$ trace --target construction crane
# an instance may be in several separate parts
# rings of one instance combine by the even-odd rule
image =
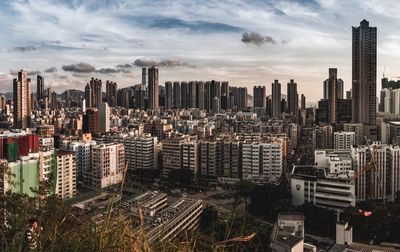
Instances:
[[[371,149],[371,145],[370,145],[367,137],[365,137],[365,138],[367,144],[368,152],[370,156],[370,159],[365,166],[361,167],[361,168],[356,170],[352,178],[354,180],[358,179],[360,177],[370,171],[375,172],[375,174],[377,178],[378,186],[382,196],[383,202],[383,206],[386,207],[386,199],[384,194],[385,192],[384,188],[383,181],[381,178],[381,175],[377,168],[375,157],[376,152],[376,148],[375,144]]]

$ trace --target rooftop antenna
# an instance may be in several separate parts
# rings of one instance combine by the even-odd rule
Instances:
[[[384,66],[383,74],[383,78],[385,78],[385,74],[386,66]]]

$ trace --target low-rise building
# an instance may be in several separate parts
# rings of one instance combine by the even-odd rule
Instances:
[[[183,197],[175,202],[159,213],[157,213],[152,221],[147,224],[144,228],[144,230],[147,236],[147,240],[150,244],[156,241],[169,241],[182,236],[187,232],[196,228],[199,222],[200,218],[203,208],[203,204],[202,200],[196,200]]]
[[[167,200],[167,194],[156,191],[148,191],[136,197],[130,202],[132,211],[134,218],[141,221],[145,221],[154,218],[156,215],[158,213],[166,207],[168,203]]]
[[[317,206],[335,210],[341,210],[350,206],[355,206],[356,201],[355,190],[355,185],[352,179],[348,176],[344,174],[337,175],[328,173],[328,168],[321,168],[310,165],[294,165],[291,175],[291,184],[292,204],[295,206],[303,205],[305,203],[311,203]]]

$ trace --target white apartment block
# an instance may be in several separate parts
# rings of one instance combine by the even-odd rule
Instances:
[[[242,175],[243,173],[243,179],[251,181],[258,183],[278,183],[279,180],[282,174],[282,166],[283,161],[281,143],[271,143],[249,142],[244,141],[243,146],[243,150],[242,154],[243,166]]]
[[[44,151],[40,151],[38,155],[39,159],[39,169],[40,179],[43,181],[48,181],[51,177],[52,172],[55,172],[56,162],[55,156],[54,149],[50,150]]]
[[[91,157],[91,165],[89,169],[84,172],[84,182],[86,186],[93,188],[102,188],[110,186],[122,182],[124,174],[125,166],[125,157],[124,146],[121,144],[101,144],[93,147]]]
[[[334,174],[338,174],[336,175],[343,174],[353,176],[354,172],[352,166],[353,164],[350,152],[350,150],[316,150],[314,153],[315,166],[322,168],[329,168],[329,173]]]
[[[347,131],[340,131],[338,132],[334,132],[334,149],[350,149],[352,145],[356,144],[355,143],[355,132]]]
[[[395,197],[396,191],[396,178],[390,178],[389,176],[391,167],[388,162],[388,158],[393,156],[392,160],[396,160],[397,147],[392,148],[394,149],[393,155],[391,155],[390,146],[382,144],[379,142],[374,142],[371,146],[371,153],[366,145],[352,148],[353,167],[356,175],[355,179],[356,183],[357,200],[361,201],[366,200],[386,199]],[[376,167],[372,169],[368,169],[369,160],[375,160]],[[390,191],[386,188],[394,188]],[[394,168],[396,171],[396,165],[394,164]],[[389,182],[391,185],[388,187]]]
[[[124,133],[114,134],[105,135],[100,137],[102,141],[110,143],[110,142],[119,143],[123,144],[125,148],[125,158],[128,165],[128,170],[147,169],[158,169],[157,154],[158,156],[157,147],[157,137],[154,137],[149,134],[140,134],[132,132],[128,133]]]
[[[400,190],[400,146],[390,146],[387,151],[388,155],[387,162],[389,170],[389,178],[388,178],[390,185],[390,200],[393,201],[395,200],[397,192],[399,192]]]
[[[109,132],[110,130],[110,110],[109,106],[107,102],[101,102],[99,106],[99,131],[102,132]]]
[[[84,179],[83,178],[83,173],[87,170],[89,170],[91,161],[91,152],[92,148],[96,145],[96,141],[91,140],[93,141],[76,141],[69,144],[68,149],[68,150],[73,151],[76,153],[76,160],[77,178],[80,180]]]
[[[190,170],[193,175],[197,175],[198,171],[199,158],[198,155],[198,142],[196,141],[190,141],[188,142],[182,143],[181,148],[181,168],[186,170]]]
[[[344,131],[348,132],[349,131],[355,132],[355,145],[361,145],[363,144],[365,139],[364,140],[364,135],[363,124],[361,123],[346,123],[342,126],[344,127]]]
[[[76,196],[76,156],[75,152],[69,151],[57,151],[57,177],[55,189],[55,194],[62,199],[66,199],[71,198]]]
[[[390,91],[390,112],[393,114],[400,114],[400,89],[395,89]]]

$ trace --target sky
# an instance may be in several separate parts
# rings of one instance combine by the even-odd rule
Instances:
[[[286,84],[292,78],[298,83],[298,93],[304,93],[309,101],[318,101],[322,96],[322,82],[328,77],[328,67],[338,68],[338,76],[344,80],[346,90],[351,87],[351,26],[358,26],[361,20],[367,19],[371,26],[378,27],[378,91],[383,71],[389,79],[396,79],[400,74],[400,14],[400,1],[370,0],[181,0],[51,0],[1,0],[0,5],[0,92],[12,91],[12,81],[19,69],[27,69],[32,79],[32,90],[36,90],[36,73],[45,76],[45,85],[61,92],[70,88],[82,89],[91,77],[118,82],[118,88],[141,83],[141,67],[155,65],[160,68],[160,85],[167,81],[214,80],[229,81],[231,86],[246,86],[251,95],[253,85],[265,85],[270,95],[273,80],[278,79],[283,86],[282,91],[286,93]]]

